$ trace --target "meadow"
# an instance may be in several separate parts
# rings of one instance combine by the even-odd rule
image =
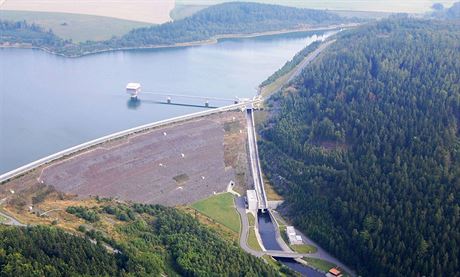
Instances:
[[[133,29],[152,25],[153,24],[143,22],[133,21],[101,16],[88,15],[67,13],[49,12],[19,11],[14,11],[0,10],[0,19],[4,20],[19,21],[25,20],[29,23],[33,23],[41,26],[46,30],[51,29],[57,35],[65,39],[71,39],[75,42],[81,42],[89,40],[100,41],[109,39],[113,36],[121,36]]]

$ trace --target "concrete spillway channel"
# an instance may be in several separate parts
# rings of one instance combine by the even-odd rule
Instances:
[[[251,168],[253,179],[255,189],[257,194],[259,209],[263,211],[266,211],[268,207],[267,203],[267,199],[265,191],[258,152],[257,142],[256,138],[256,134],[254,124],[253,110],[252,107],[246,109],[246,116],[248,128],[248,141],[250,158]]]

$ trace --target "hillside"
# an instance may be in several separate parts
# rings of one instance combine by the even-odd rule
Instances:
[[[263,139],[260,146],[264,170],[276,188],[286,199],[285,213],[308,235],[354,268],[363,276],[458,276],[460,249],[460,142],[459,135],[460,103],[460,24],[402,19],[392,19],[343,33],[288,89],[272,97],[268,104],[271,116],[261,131]]]
[[[439,10],[434,12],[433,11],[432,17],[451,20],[460,19],[460,2],[457,2],[453,4],[451,8],[445,9],[441,6]]]
[[[351,21],[351,19],[344,19],[335,14],[324,11],[294,8],[272,5],[238,2],[232,2],[209,7],[198,12],[190,17],[180,20],[155,26],[135,29],[121,37],[114,37],[110,40],[100,41],[88,41],[76,44],[57,37],[53,34],[37,26],[22,22],[19,29],[16,22],[0,21],[0,43],[4,44],[9,42],[24,43],[32,43],[28,46],[40,47],[51,52],[67,56],[78,56],[103,51],[126,48],[155,47],[173,46],[178,44],[202,42],[223,35],[239,35],[278,31],[294,30],[332,25]],[[31,40],[31,36],[47,37],[53,35],[52,39],[44,44]]]
[[[246,34],[280,30],[287,29],[295,29],[321,25],[336,24],[342,22],[341,18],[334,14],[317,10],[301,9],[276,5],[270,5],[253,3],[235,2],[231,2],[209,7],[200,11],[193,15],[184,19],[158,26],[136,29],[121,38],[119,42],[125,46],[132,46],[139,42],[143,45],[158,45],[194,41],[205,40],[217,35],[232,34]]]
[[[190,216],[171,208],[165,208],[160,206],[135,204],[130,206],[103,201],[96,207],[68,207],[67,212],[75,215],[73,221],[78,222],[78,217],[83,219],[85,223],[79,226],[77,234],[68,233],[57,227],[12,227],[0,226],[0,276],[161,276],[278,276],[274,268],[263,261],[244,252],[237,246],[219,237],[216,233],[201,225]],[[107,226],[116,223],[111,227]]]

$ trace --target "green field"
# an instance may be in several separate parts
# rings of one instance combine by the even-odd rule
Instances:
[[[280,234],[283,240],[284,240],[287,245],[289,245],[289,240],[286,233],[286,226],[284,225],[279,225],[279,228]]]
[[[235,208],[234,204],[233,195],[230,193],[222,193],[224,194],[219,194],[192,204],[191,206],[199,212],[205,215],[219,223],[229,228],[236,233],[240,233],[240,218]]]
[[[289,240],[286,233],[286,226],[284,225],[280,225],[279,228],[280,233],[282,238],[289,247],[293,250],[298,253],[307,254],[313,253],[317,252],[317,248],[315,246],[306,244],[298,245],[291,245],[289,244]]]
[[[0,19],[4,20],[19,21],[25,20],[29,23],[34,23],[43,27],[46,29],[50,29],[58,36],[65,39],[71,39],[75,42],[80,42],[88,40],[96,40],[94,41],[110,39],[113,36],[120,36],[127,33],[132,29],[142,27],[149,26],[152,24],[146,23],[119,19],[108,17],[87,15],[66,13],[43,12],[21,11],[8,11],[2,10],[0,13]]]
[[[254,250],[258,251],[262,251],[262,250],[259,244],[255,234],[255,230],[254,227],[250,227],[249,230],[248,238],[247,242],[249,247]]]
[[[306,257],[302,259],[305,260],[310,266],[318,269],[322,271],[327,272],[332,268],[336,267],[336,265],[330,262],[324,260],[313,258]]]
[[[1,215],[0,216],[0,223],[1,223],[7,220],[6,218]]]
[[[249,226],[254,226],[255,224],[255,218],[252,213],[247,213],[248,220],[249,222]]]
[[[317,248],[315,246],[306,244],[301,244],[303,245],[292,245],[290,246],[295,252],[305,254],[309,254],[317,252]]]

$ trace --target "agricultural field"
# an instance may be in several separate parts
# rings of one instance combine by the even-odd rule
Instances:
[[[236,232],[236,233],[240,233],[240,219],[236,211],[234,203],[233,195],[230,193],[222,193],[200,201],[190,205],[199,212],[218,222]]]
[[[81,14],[103,16],[127,20],[145,22],[155,24],[159,24],[167,22],[171,20],[170,13],[176,5],[174,0],[151,1],[139,0],[88,0],[84,1],[70,0],[0,0],[0,10],[32,11],[51,12]]]
[[[448,7],[452,5],[456,0],[416,0],[411,1],[391,0],[386,1],[364,0],[312,0],[308,1],[288,0],[253,0],[256,2],[284,5],[305,8],[319,9],[338,10],[365,11],[384,12],[401,12],[416,13],[427,12],[434,3],[441,3]],[[177,5],[208,5],[226,2],[226,0],[176,0]]]
[[[126,20],[108,17],[89,15],[65,13],[49,12],[15,11],[10,11],[0,10],[0,19],[4,20],[19,21],[25,20],[29,23],[33,23],[41,26],[46,30],[51,29],[55,34],[64,39],[70,39],[74,42],[81,42],[89,40],[98,41],[110,39],[113,36],[121,36],[136,28],[151,26],[153,25],[149,23]]]

